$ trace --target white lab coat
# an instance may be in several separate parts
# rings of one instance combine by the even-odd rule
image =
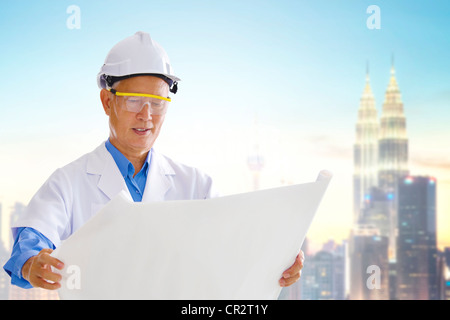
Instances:
[[[122,190],[132,199],[125,182],[113,158],[103,142],[99,147],[71,163],[55,171],[32,198],[24,213],[13,225],[13,234],[15,238],[17,227],[32,227],[43,234],[57,246],[79,228]],[[217,196],[212,187],[212,180],[209,176],[194,168],[175,162],[169,158],[156,152],[152,149],[152,156],[142,202],[176,200],[203,199]]]

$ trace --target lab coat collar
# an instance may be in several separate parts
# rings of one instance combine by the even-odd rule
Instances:
[[[97,185],[100,190],[110,199],[114,197],[123,190],[128,198],[132,201],[132,198],[129,192],[124,179],[112,156],[105,147],[105,143],[102,143],[99,147],[92,152],[89,156],[86,169],[87,173],[100,176]]]
[[[170,176],[175,175],[175,171],[166,159],[166,158],[159,154],[152,148],[150,152],[152,152],[150,166],[147,178],[146,185],[143,196],[142,202],[159,201],[164,201],[165,195],[168,192],[172,185],[171,181]]]
[[[122,175],[113,158],[106,148],[103,142],[89,157],[86,170],[88,174],[95,174],[100,176],[97,186],[110,200],[123,190],[132,202],[133,201]],[[169,176],[175,175],[175,172],[167,160],[152,149],[152,156],[143,197],[141,202],[158,201],[163,201],[165,195],[170,188],[172,184]]]

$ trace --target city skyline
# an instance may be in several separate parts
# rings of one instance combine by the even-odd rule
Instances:
[[[247,165],[248,175],[245,176],[247,185],[246,187],[244,182],[241,186],[241,192],[247,192],[253,190],[255,185],[255,169],[251,167],[250,158],[255,156],[255,149],[262,146],[253,144],[255,138],[255,134],[250,133],[255,130],[256,126],[251,126],[250,124],[248,131],[249,135],[253,138],[248,141],[247,149],[248,153],[247,159],[242,158],[242,165]],[[292,179],[287,178],[283,175],[276,177],[277,178],[272,177],[272,181],[265,185],[263,185],[263,188],[273,187],[269,184],[271,183],[288,184],[294,183]],[[258,181],[257,185],[259,186],[261,182],[261,175],[264,176],[264,172],[263,168],[264,156],[259,156],[261,158],[257,160],[263,162],[260,164],[262,167],[258,173],[257,171]],[[321,241],[315,242],[312,236],[312,241],[314,242],[316,250],[326,242],[331,239],[326,238],[322,238]],[[363,93],[362,99],[366,98],[367,92],[367,84],[370,83],[366,74],[366,86]],[[21,205],[27,204],[18,200],[16,200],[9,203],[14,206],[18,204]],[[439,243],[439,248],[441,249],[448,246],[447,240],[442,241],[444,242]],[[345,234],[343,238],[337,239],[332,239],[337,241],[346,239]],[[2,224],[3,226],[3,233],[5,230],[5,218]],[[435,179],[435,176],[431,175],[427,175],[434,179]],[[245,151],[240,150],[244,156]],[[348,231],[351,232],[351,227],[349,227]],[[299,181],[299,183],[305,182],[307,181]],[[5,244],[7,244],[8,239],[7,238]],[[259,127],[258,131],[262,131]],[[439,179],[437,179],[437,183],[439,183]],[[5,241],[5,237],[3,237],[3,241]],[[6,211],[9,212],[8,207]],[[370,89],[370,93],[373,94]],[[9,230],[8,228],[6,234]],[[392,67],[391,72],[392,74]]]
[[[261,147],[266,162],[257,182],[261,188],[275,187],[285,183],[300,183],[313,180],[320,169],[329,169],[335,175],[309,233],[312,242],[324,243],[332,233],[337,241],[347,238],[353,218],[352,189],[354,129],[360,97],[365,85],[365,65],[369,60],[371,88],[379,111],[390,79],[391,55],[395,55],[396,76],[403,93],[410,149],[410,170],[413,175],[429,174],[437,179],[438,240],[440,248],[450,245],[450,199],[450,152],[445,142],[450,139],[447,121],[450,117],[449,62],[448,58],[449,40],[442,36],[442,30],[450,30],[445,12],[449,12],[449,3],[438,0],[431,5],[424,1],[377,1],[381,11],[381,29],[367,29],[366,20],[371,16],[365,11],[372,2],[318,1],[313,3],[302,1],[205,3],[200,1],[172,3],[133,1],[119,12],[103,2],[63,2],[40,1],[31,4],[13,3],[3,6],[0,15],[1,36],[7,44],[1,54],[0,66],[8,76],[1,85],[3,115],[0,119],[1,172],[0,201],[4,210],[3,233],[8,239],[7,214],[16,201],[26,203],[52,172],[89,151],[107,138],[108,126],[100,106],[95,77],[110,47],[121,39],[139,30],[147,31],[166,48],[177,73],[182,79],[179,92],[174,98],[156,148],[178,160],[198,167],[212,175],[224,194],[251,191],[252,178],[247,161],[253,143],[245,138],[251,136],[254,116],[258,115],[262,138]],[[73,3],[81,9],[81,29],[69,29],[67,8]],[[152,15],[152,19],[144,19],[144,12],[170,12],[171,24],[168,29],[165,15]],[[105,26],[101,14],[107,15],[111,20]]]
[[[349,279],[350,283],[349,298],[353,300],[385,300],[389,299],[412,300],[443,299],[438,289],[444,281],[437,268],[438,258],[436,235],[436,179],[432,177],[411,176],[409,168],[409,143],[405,107],[402,101],[402,92],[397,82],[394,63],[392,58],[391,74],[379,118],[375,105],[375,98],[371,91],[368,72],[366,78],[366,85],[361,99],[356,126],[356,141],[354,147],[354,219],[352,231],[349,241]],[[368,281],[366,273],[378,272],[379,277]]]
[[[322,249],[308,256],[310,264],[303,277],[303,281],[311,281],[320,278],[319,274],[324,267],[327,273],[333,274],[333,284],[322,284],[328,286],[338,286],[339,290],[331,291],[325,294],[317,292],[308,287],[301,287],[297,286],[290,288],[293,292],[288,293],[287,297],[292,299],[299,299],[303,297],[314,297],[318,299],[343,299],[347,298],[354,299],[362,298],[367,299],[389,299],[386,282],[388,277],[383,277],[382,290],[375,290],[365,289],[368,293],[348,291],[345,296],[344,273],[345,264],[342,257]],[[355,245],[357,249],[350,249],[350,256],[363,256],[362,261],[380,267],[384,271],[389,269],[387,260],[380,260],[381,253],[387,249],[387,240],[380,236],[380,231],[369,226],[361,226],[351,231],[360,240],[355,240],[355,244],[350,241],[350,248]],[[260,130],[259,125],[255,119],[251,137],[247,163],[249,174],[248,189],[259,189],[259,176],[264,170],[264,158],[260,156],[259,134]],[[361,127],[361,123],[372,125],[375,120],[383,121],[383,114],[378,118],[374,109],[375,99],[371,90],[369,76],[367,71],[365,86],[361,98],[356,125],[356,142],[361,142],[361,133],[365,130]],[[391,67],[390,73],[391,77],[386,90],[386,98],[383,104],[392,114],[393,108],[385,101],[396,102],[402,101],[397,97],[389,96],[394,93],[399,95],[400,91],[395,80],[395,70]],[[23,297],[53,299],[58,298],[53,295],[48,295],[44,292],[34,291],[28,295],[20,290],[15,289],[9,295],[19,299]],[[431,297],[435,299],[438,293],[434,286],[429,293],[419,292],[410,292],[404,288],[402,297],[416,298]],[[366,282],[358,282],[354,276],[349,282],[356,287],[351,288],[366,287]],[[360,197],[364,201],[371,200],[379,201],[376,195],[371,193],[369,199],[365,193]],[[426,183],[432,181],[435,187],[435,178],[411,177],[407,174],[407,179],[426,179]],[[396,133],[400,132],[401,136],[407,138],[402,130],[394,130]],[[373,186],[374,182],[367,182],[366,186]],[[363,278],[367,276],[364,268],[362,272]],[[367,253],[367,246],[374,248]],[[258,177],[258,182],[255,182],[255,171]],[[325,248],[326,243],[319,244]],[[363,116],[369,114],[369,119]],[[389,136],[385,134],[380,139]],[[20,203],[16,203],[16,207],[21,205]],[[364,173],[366,169],[360,168]],[[311,267],[317,268],[315,272]],[[368,180],[374,181],[373,177]],[[373,147],[370,143],[369,149]],[[384,122],[389,121],[384,118]],[[372,132],[368,136],[371,138]],[[333,270],[332,266],[338,270]],[[357,250],[361,253],[356,254]],[[282,299],[286,297],[282,295]]]

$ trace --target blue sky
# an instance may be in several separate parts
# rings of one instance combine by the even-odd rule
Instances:
[[[125,4],[120,1],[41,1],[27,3],[22,1],[3,4],[0,14],[0,33],[5,44],[2,48],[0,67],[8,77],[2,81],[0,92],[5,96],[21,96],[23,107],[8,108],[0,124],[3,129],[16,127],[15,119],[25,111],[30,117],[24,120],[29,128],[38,125],[35,120],[47,121],[48,131],[61,122],[56,110],[62,110],[75,119],[81,118],[88,126],[102,118],[92,117],[92,111],[97,101],[96,75],[109,49],[119,40],[139,30],[147,31],[166,48],[177,73],[183,79],[177,100],[189,105],[186,109],[198,108],[202,116],[196,119],[215,120],[222,109],[241,116],[234,121],[242,120],[251,113],[258,112],[261,118],[277,125],[298,127],[298,118],[307,118],[301,125],[312,131],[325,113],[332,112],[334,118],[326,121],[334,130],[344,125],[352,132],[359,97],[364,85],[365,63],[369,61],[373,89],[380,109],[389,77],[391,55],[395,54],[397,75],[410,121],[415,121],[414,116],[434,123],[436,130],[446,130],[446,123],[440,119],[450,116],[448,105],[450,97],[450,63],[448,57],[450,41],[445,32],[450,29],[450,23],[446,16],[450,9],[450,5],[444,1],[427,2],[423,1],[377,1],[381,11],[381,30],[369,30],[366,26],[367,15],[366,10],[371,1],[129,1]],[[81,30],[69,30],[66,26],[67,15],[66,8],[72,4],[79,5],[81,12]]]
[[[331,166],[346,184],[352,173],[351,154],[359,100],[364,87],[366,64],[369,60],[371,81],[379,114],[390,75],[391,55],[394,54],[398,81],[404,102],[410,141],[412,164],[422,173],[438,174],[447,189],[450,181],[450,154],[448,150],[450,109],[450,18],[450,1],[403,1],[325,0],[309,1],[49,1],[3,1],[0,12],[0,34],[2,42],[0,54],[1,86],[0,146],[3,154],[0,158],[7,187],[0,189],[0,202],[27,201],[53,169],[92,149],[108,136],[107,120],[99,102],[96,76],[108,51],[115,43],[139,30],[149,32],[168,52],[177,75],[182,79],[179,92],[174,98],[161,140],[161,148],[172,155],[217,174],[219,183],[228,192],[246,191],[245,182],[228,181],[217,172],[217,163],[231,168],[230,172],[241,173],[234,166],[239,161],[229,154],[245,153],[244,141],[256,113],[266,135],[265,141],[269,159],[274,150],[280,153],[274,159],[293,158],[300,163],[304,158],[321,159],[318,163]],[[367,7],[373,4],[380,6],[381,30],[371,30],[366,27]],[[81,13],[81,29],[69,30],[65,24],[70,15],[65,10],[71,5],[78,5]],[[40,148],[49,151],[52,159],[39,158],[39,173],[27,162],[17,161],[17,157],[38,156]],[[30,187],[24,192],[23,183],[13,181],[27,176]],[[292,174],[291,180],[297,182],[305,176]],[[10,171],[24,174],[15,177],[8,175]],[[267,186],[276,185],[275,180],[268,179]],[[210,156],[211,151],[220,152],[221,156]],[[316,172],[316,167],[298,170]],[[340,197],[350,197],[351,191],[348,187],[348,193]],[[199,153],[198,157],[191,156],[193,150]],[[346,204],[343,210],[352,211]]]

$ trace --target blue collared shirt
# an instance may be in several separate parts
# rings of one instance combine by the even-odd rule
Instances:
[[[54,245],[51,241],[38,231],[32,228],[26,227],[18,228],[10,259],[6,263],[3,268],[11,277],[11,284],[24,288],[32,288],[32,285],[22,277],[21,271],[24,263],[30,258],[38,254],[42,249],[47,248],[55,249]],[[125,181],[129,191],[134,201],[138,202],[142,201],[142,196],[144,192],[151,160],[151,149],[148,153],[145,163],[139,172],[134,177],[135,169],[131,162],[115,147],[108,140],[104,143],[106,148],[112,156],[122,175]]]
[[[135,169],[132,163],[115,147],[111,143],[108,139],[105,144],[106,147],[114,159],[125,181],[129,191],[134,201],[138,202],[142,201],[142,195],[143,195],[147,179],[148,171],[150,166],[151,156],[151,150],[148,152],[146,160],[140,171],[134,176]]]

